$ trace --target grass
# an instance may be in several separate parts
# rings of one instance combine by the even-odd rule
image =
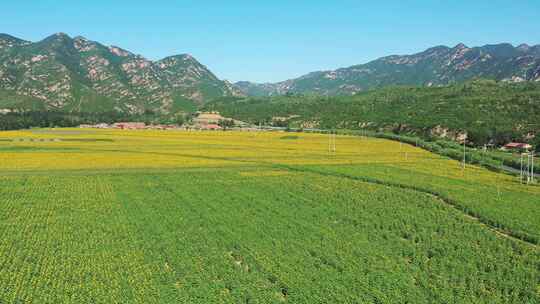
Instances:
[[[458,163],[412,146],[386,140],[338,136],[336,142],[337,152],[329,155],[327,135],[305,134],[295,140],[282,140],[284,133],[180,132],[103,130],[89,133],[1,132],[0,138],[51,137],[63,139],[58,142],[0,142],[0,302],[75,303],[85,302],[164,303],[330,303],[532,303],[540,301],[540,252],[537,245],[540,220],[538,210],[540,187],[519,185],[514,177],[471,166],[462,171]],[[86,141],[87,137],[109,141]]]

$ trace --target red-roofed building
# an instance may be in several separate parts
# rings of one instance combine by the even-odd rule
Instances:
[[[222,127],[216,124],[209,124],[201,126],[203,130],[222,130]]]
[[[503,149],[508,150],[529,150],[533,147],[529,144],[523,143],[516,143],[512,142],[514,143],[509,143],[504,146]]]

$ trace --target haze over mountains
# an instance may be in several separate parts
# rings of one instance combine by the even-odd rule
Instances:
[[[11,108],[88,112],[116,111],[126,113],[141,113],[148,111],[167,114],[183,111],[192,111],[198,106],[218,97],[237,96],[266,96],[292,93],[330,95],[349,95],[370,89],[393,85],[436,86],[465,81],[475,78],[486,78],[509,82],[540,81],[540,45],[535,46],[502,44],[470,48],[462,44],[452,47],[438,46],[413,55],[383,57],[368,63],[330,71],[313,72],[299,78],[276,83],[259,84],[248,82],[239,82],[234,85],[219,79],[207,68],[190,55],[185,54],[168,57],[158,61],[152,61],[116,46],[107,46],[80,36],[73,38],[59,32],[38,42],[30,42],[5,34],[0,34],[0,109]]]
[[[151,110],[165,113],[182,109],[215,97],[239,95],[237,90],[227,82],[222,81],[190,55],[186,54],[168,57],[158,61],[152,61],[118,47],[105,45],[80,37],[72,38],[65,34],[59,33],[34,43],[0,33],[0,88],[3,92],[0,103],[17,103],[22,101],[34,107],[50,110],[83,111],[106,111],[111,110],[134,113]]]
[[[438,46],[416,54],[400,56],[396,55],[381,58],[368,63],[330,71],[320,71],[307,74],[298,78],[276,83],[270,83],[260,84],[243,81],[235,84],[247,95],[256,96],[282,95],[288,93],[313,93],[323,95],[348,95],[365,90],[393,85],[436,86],[465,81],[475,78],[487,78],[502,81],[518,82],[523,81],[540,81],[540,45],[530,46],[525,44],[515,47],[509,43],[470,48],[461,43],[454,47]]]

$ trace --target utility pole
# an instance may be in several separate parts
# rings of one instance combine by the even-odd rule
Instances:
[[[522,185],[523,181],[524,174],[523,169],[523,153],[520,153],[520,182]]]
[[[328,153],[330,156],[330,131],[328,131]]]
[[[497,185],[497,193],[499,199],[501,195],[500,182],[500,177],[501,173],[499,173],[497,173],[497,177],[496,181]],[[503,160],[501,160],[501,164],[500,169],[501,172],[503,171]]]
[[[466,164],[466,139],[464,139],[463,148],[463,171],[465,170]]]
[[[527,155],[527,186],[531,181],[531,156],[528,152]]]
[[[531,175],[532,183],[536,182],[535,181],[534,168],[534,152],[535,151],[531,152]]]
[[[531,155],[528,151],[527,153],[527,164],[525,166],[525,177],[527,181],[527,185],[530,184],[531,180]]]
[[[328,153],[331,154],[332,152],[332,131],[329,131],[328,136]]]
[[[334,133],[333,138],[333,151],[335,154],[336,150],[336,139],[337,135],[338,134]]]
[[[527,172],[527,184],[533,183],[535,182],[534,169],[534,152],[529,153],[531,154],[527,154],[527,168],[526,166]]]

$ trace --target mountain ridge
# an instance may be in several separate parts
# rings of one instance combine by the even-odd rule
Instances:
[[[212,98],[227,96],[236,96],[241,94],[228,83],[221,80],[190,54],[180,54],[153,61],[117,46],[108,46],[81,36],[71,37],[64,33],[56,33],[36,42],[30,42],[5,34],[0,34],[0,90],[15,99],[21,96],[34,99],[33,105],[45,110],[82,111],[114,111],[130,113],[141,113],[145,111],[153,111],[163,113],[182,111],[186,104],[201,104]],[[0,101],[0,108],[7,105]]]
[[[255,83],[247,81],[235,82],[236,86],[247,95],[256,96],[266,96],[281,95],[289,93],[331,95],[350,95],[358,92],[390,85],[414,85],[421,86],[444,85],[470,80],[476,78],[488,78],[501,81],[515,82],[524,81],[540,81],[540,45],[530,46],[526,44],[521,44],[516,47],[509,43],[489,44],[479,47],[469,47],[462,43],[452,47],[439,45],[411,55],[392,55],[381,57],[363,64],[359,64],[333,70],[314,71],[296,78],[274,83]]]

